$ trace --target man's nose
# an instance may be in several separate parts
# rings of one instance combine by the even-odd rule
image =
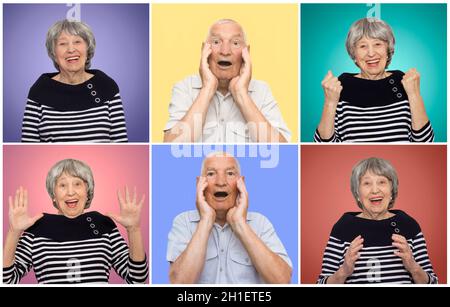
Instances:
[[[231,45],[227,42],[223,42],[220,47],[220,53],[224,55],[228,55],[231,54]]]
[[[225,175],[218,174],[216,177],[216,181],[215,184],[219,186],[223,186],[226,185],[226,180]]]

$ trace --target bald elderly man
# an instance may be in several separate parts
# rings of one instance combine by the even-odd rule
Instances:
[[[205,158],[202,165],[201,176],[197,177],[196,210],[184,212],[175,218],[169,236],[167,258],[170,264],[169,278],[171,283],[179,284],[184,283],[227,284],[236,283],[240,284],[279,283],[290,283],[292,271],[292,263],[283,245],[269,220],[261,214],[253,212],[248,212],[248,196],[243,176],[241,176],[239,163],[234,157],[225,153],[217,152],[209,155]]]
[[[175,85],[172,91],[172,96],[169,108],[169,119],[164,130],[164,142],[219,142],[236,143],[259,142],[286,142],[290,140],[290,132],[283,119],[277,103],[272,95],[270,88],[266,83],[251,79],[252,69],[249,48],[244,30],[236,21],[228,19],[222,19],[217,21],[211,26],[206,40],[202,46],[199,75],[190,76]]]

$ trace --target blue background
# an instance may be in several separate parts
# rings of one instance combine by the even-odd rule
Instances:
[[[96,39],[96,51],[91,63],[91,69],[99,69],[115,80],[119,87],[123,103],[128,133],[129,142],[148,142],[149,136],[149,10],[148,4],[81,4],[81,20],[90,26]],[[4,4],[3,9],[3,133],[4,142],[20,142],[22,121],[27,97],[30,88],[41,74],[56,71],[51,60],[48,56],[45,45],[47,30],[57,21],[66,18],[66,13],[72,8],[64,4]]]
[[[387,22],[392,28],[396,41],[394,54],[388,70],[401,70],[405,72],[411,68],[415,67],[421,75],[421,94],[423,98],[428,116],[434,129],[436,142],[447,142],[447,124],[446,120],[447,108],[447,11],[446,4],[382,4],[380,6],[381,19]],[[301,4],[301,142],[312,142],[315,130],[320,120],[323,108],[324,98],[321,82],[328,70],[332,70],[333,74],[337,76],[344,72],[360,72],[359,68],[355,65],[346,51],[345,44],[348,31],[353,22],[366,16],[371,7],[364,3],[358,4]]]
[[[245,178],[246,185],[249,195],[249,211],[255,211],[263,214],[271,221],[279,237],[286,249],[293,263],[292,283],[298,283],[298,191],[298,153],[296,145],[280,145],[279,150],[279,164],[274,168],[261,168],[260,162],[268,158],[250,157],[237,157],[241,167],[241,173]],[[166,259],[166,254],[168,235],[174,218],[181,212],[195,209],[196,176],[199,176],[203,157],[175,158],[171,152],[171,145],[152,145],[152,152],[152,255],[152,283],[159,284],[169,283],[168,275],[169,265]]]

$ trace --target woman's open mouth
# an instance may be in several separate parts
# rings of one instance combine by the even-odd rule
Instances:
[[[78,200],[69,200],[65,201],[66,206],[71,209],[72,209],[76,208],[78,204]]]
[[[66,61],[70,63],[74,63],[78,61],[80,57],[78,56],[72,56],[74,57],[69,57],[65,59]]]
[[[372,197],[374,198],[370,198],[369,201],[370,201],[372,205],[377,205],[375,206],[381,205],[383,198],[384,197]]]
[[[370,60],[366,61],[367,66],[372,68],[377,67],[380,62],[380,59],[373,59],[375,60]]]

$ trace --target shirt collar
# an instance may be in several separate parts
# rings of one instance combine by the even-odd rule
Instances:
[[[196,89],[201,89],[202,87],[202,81],[200,76],[198,75],[194,75],[192,79],[192,87]],[[252,79],[250,82],[248,91],[250,92],[254,92],[256,90],[255,87],[255,83]]]
[[[191,210],[193,211],[189,211],[188,216],[190,222],[194,222],[195,223],[200,221],[200,215],[198,211],[196,210]],[[253,220],[253,213],[248,211],[246,220],[249,221]]]

